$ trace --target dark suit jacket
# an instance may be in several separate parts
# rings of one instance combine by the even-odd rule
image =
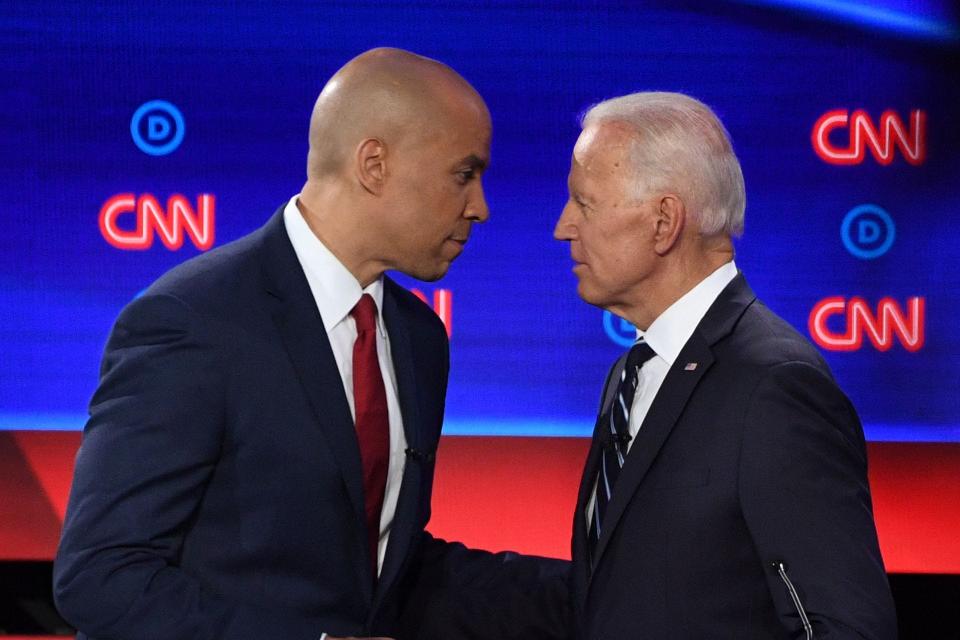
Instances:
[[[573,598],[580,637],[592,639],[739,639],[808,638],[789,581],[811,624],[813,637],[888,639],[897,636],[894,608],[878,546],[867,479],[864,436],[858,418],[816,350],[792,328],[757,301],[741,274],[723,290],[673,364],[631,447],[609,504],[592,571],[589,565],[584,510],[597,473],[600,449],[597,431],[587,460],[574,519],[573,548]],[[778,571],[782,561],[787,579]]]
[[[408,457],[380,581],[375,586],[369,572],[359,449],[342,382],[318,311],[284,227],[281,208],[265,226],[253,234],[183,264],[164,276],[121,312],[106,347],[100,385],[93,397],[79,455],[62,539],[55,565],[55,597],[63,616],[89,637],[146,639],[269,638],[317,640],[322,632],[343,636],[397,634],[398,616],[416,581],[480,580],[484,569],[503,560],[435,540],[423,531],[430,514],[433,462],[441,428],[448,368],[448,345],[443,325],[429,307],[387,278],[382,309],[390,339],[407,443],[418,455]]]

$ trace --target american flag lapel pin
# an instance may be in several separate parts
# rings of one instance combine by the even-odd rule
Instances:
[[[685,365],[684,370],[689,371],[694,371],[698,367],[698,363],[696,362],[689,362]]]

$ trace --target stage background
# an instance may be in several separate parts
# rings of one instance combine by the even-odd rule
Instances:
[[[603,376],[633,329],[578,300],[567,245],[551,240],[552,229],[566,198],[566,176],[580,112],[601,99],[639,90],[682,90],[714,107],[731,132],[747,184],[746,234],[737,244],[737,263],[764,302],[818,344],[861,416],[868,439],[878,524],[888,570],[960,574],[960,488],[960,386],[958,376],[960,293],[958,123],[960,26],[949,0],[846,2],[792,0],[771,2],[490,2],[473,8],[450,2],[205,2],[15,2],[0,6],[0,221],[0,559],[49,560],[56,542],[75,452],[108,330],[120,309],[167,269],[199,253],[207,240],[216,248],[253,230],[300,188],[304,178],[308,117],[317,93],[329,76],[350,57],[377,45],[404,47],[449,63],[473,83],[489,104],[494,124],[492,164],[483,180],[491,212],[447,277],[433,285],[398,278],[434,303],[451,330],[451,375],[445,433],[452,435],[441,454],[432,530],[480,545],[566,555],[575,487]],[[186,238],[173,250],[155,232],[151,246],[131,250],[122,243],[137,230],[136,202],[155,197],[163,222],[174,213],[167,201],[180,193],[191,217],[203,218],[201,195],[210,195],[214,237]],[[522,480],[526,493],[511,507],[497,493],[514,477],[509,459],[532,441],[558,455]],[[495,526],[473,527],[479,513],[494,514]],[[117,205],[115,221],[101,224],[109,202]],[[810,325],[816,307],[833,313]],[[835,350],[845,336],[860,346]]]

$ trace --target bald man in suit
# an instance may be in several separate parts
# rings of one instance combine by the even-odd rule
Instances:
[[[80,630],[79,638],[191,640],[235,639],[332,640],[334,636],[415,636],[420,623],[416,595],[424,589],[535,579],[542,565],[510,555],[473,552],[427,535],[435,452],[440,435],[449,362],[446,331],[430,308],[383,274],[390,268],[429,282],[443,276],[468,240],[472,226],[489,217],[480,179],[489,159],[491,120],[483,99],[463,78],[444,64],[397,49],[376,49],[350,60],[324,87],[312,112],[306,183],[299,194],[284,202],[260,230],[172,269],[121,312],[106,347],[100,384],[91,403],[55,569],[55,597],[63,616]]]

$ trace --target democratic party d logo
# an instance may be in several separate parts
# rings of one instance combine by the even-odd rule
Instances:
[[[185,132],[185,124],[183,116],[177,107],[165,100],[152,100],[141,105],[134,113],[130,123],[130,129],[133,140],[137,147],[145,153],[155,156],[167,155],[177,149],[183,140]]]
[[[876,205],[870,204],[862,204],[849,211],[844,218],[841,227],[841,239],[847,251],[859,259],[868,260],[877,258],[885,254],[893,245],[896,235],[896,229],[892,217],[883,209]]]

